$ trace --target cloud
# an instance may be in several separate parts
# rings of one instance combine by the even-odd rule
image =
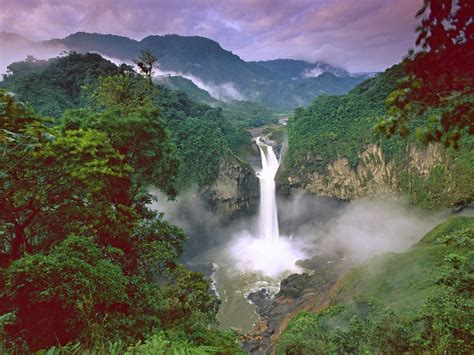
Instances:
[[[74,32],[81,31],[118,34],[140,39],[151,34],[177,33],[183,35],[199,35],[215,39],[225,48],[234,52],[246,60],[259,60],[279,58],[293,58],[313,61],[323,60],[342,65],[353,71],[369,71],[380,70],[399,61],[414,44],[415,11],[421,6],[422,0],[361,0],[357,1],[337,0],[302,0],[294,1],[272,0],[235,0],[219,1],[203,0],[163,1],[141,0],[87,0],[83,1],[65,0],[2,0],[2,10],[0,14],[0,30],[18,33],[35,40],[62,37]]]
[[[14,62],[25,60],[30,55],[37,59],[48,59],[60,55],[66,48],[59,45],[39,45],[24,38],[17,36],[8,36],[11,38],[5,43],[1,43],[0,52],[0,75],[7,73],[7,66]]]
[[[381,200],[362,200],[352,202],[339,211],[330,222],[322,230],[322,236],[319,241],[320,248],[327,250],[336,249],[344,251],[344,254],[364,260],[381,253],[392,252],[403,252],[415,243],[443,219],[443,214],[428,214],[402,201],[389,199]]]
[[[180,71],[166,71],[156,68],[155,71],[155,76],[180,76],[187,79],[192,81],[195,85],[201,89],[206,91],[213,97],[217,99],[225,101],[232,100],[237,100],[241,101],[246,99],[244,95],[239,92],[234,83],[230,82],[224,83],[219,85],[212,82],[206,82],[194,75],[188,72],[184,73]]]

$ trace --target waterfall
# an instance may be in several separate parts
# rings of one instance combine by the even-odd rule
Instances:
[[[275,176],[279,167],[279,162],[271,146],[261,136],[254,139],[260,151],[262,169],[256,169],[256,174],[260,181],[260,207],[255,234],[245,229],[236,233],[228,248],[228,253],[231,257],[233,265],[243,272],[248,272],[252,275],[259,274],[268,280],[281,280],[282,275],[289,272],[301,272],[300,268],[296,265],[296,261],[307,258],[300,241],[288,238],[279,234],[275,185]]]
[[[260,137],[256,137],[256,143],[260,150],[261,156],[262,170],[256,174],[260,181],[260,208],[258,222],[259,231],[259,236],[269,243],[278,241],[279,237],[279,231],[277,211],[276,201],[275,184],[274,179],[279,166],[279,162],[276,157],[271,146],[261,141]]]

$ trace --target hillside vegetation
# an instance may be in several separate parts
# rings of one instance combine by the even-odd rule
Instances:
[[[307,105],[316,96],[323,94],[340,94],[346,92],[365,79],[367,75],[351,75],[343,69],[333,67],[324,63],[310,63],[302,61],[283,60],[285,67],[291,67],[290,72],[295,73],[291,78],[282,74],[279,67],[274,65],[274,61],[262,62],[247,62],[231,52],[222,48],[218,43],[205,37],[170,35],[159,36],[155,35],[146,37],[140,41],[121,36],[79,32],[64,38],[34,43],[36,47],[61,48],[82,53],[93,52],[129,63],[137,58],[142,50],[149,50],[157,56],[160,70],[176,76],[192,77],[196,78],[210,88],[209,92],[216,98],[228,101],[236,100],[257,102],[264,105],[273,112],[282,113],[289,113],[296,107]],[[306,75],[306,71],[321,69],[325,69],[323,75]],[[17,36],[0,32],[0,38],[13,41]],[[183,90],[187,85],[181,80],[179,89]]]
[[[352,165],[356,165],[359,151],[360,153],[369,142],[376,142],[383,145],[385,149],[391,156],[402,151],[404,144],[399,140],[388,140],[383,137],[376,137],[373,129],[377,117],[385,113],[385,101],[388,94],[395,89],[398,81],[403,75],[402,66],[398,65],[358,85],[346,95],[336,96],[323,95],[315,99],[308,108],[297,109],[288,122],[289,145],[288,156],[288,164],[295,169],[302,168],[304,160],[304,171],[316,171],[323,172],[327,164],[343,156],[348,158]]]
[[[9,66],[9,73],[0,85],[17,95],[18,99],[29,103],[41,115],[54,117],[57,121],[68,109],[80,110],[68,113],[69,116],[81,116],[88,115],[82,111],[91,109],[90,103],[95,100],[93,96],[98,86],[103,85],[101,99],[108,96],[110,101],[116,99],[113,95],[120,88],[126,91],[129,97],[143,97],[147,89],[145,80],[130,67],[125,65],[119,67],[97,54],[80,54],[72,52],[65,56],[45,61],[40,61],[30,58],[26,61],[14,63]],[[159,109],[177,152],[177,158],[180,162],[175,182],[177,190],[183,190],[194,186],[201,187],[211,184],[217,176],[220,159],[227,155],[244,153],[251,138],[243,128],[243,123],[238,121],[238,112],[250,112],[246,109],[239,111],[238,105],[224,109],[195,102],[182,92],[173,90],[159,85],[149,98]],[[99,104],[91,108],[99,115],[103,115],[103,105]],[[258,112],[245,122],[250,123],[258,116]]]
[[[397,190],[409,194],[413,203],[426,208],[435,208],[468,204],[474,199],[474,191],[470,183],[474,178],[474,137],[468,136],[461,142],[458,150],[448,149],[439,146],[444,160],[427,174],[421,174],[409,169],[410,159],[408,152],[410,147],[424,148],[413,136],[407,138],[395,137],[388,139],[377,132],[376,127],[379,117],[385,114],[387,96],[396,89],[399,82],[404,76],[404,63],[391,68],[373,78],[358,85],[347,94],[339,96],[318,96],[309,107],[297,109],[288,122],[288,136],[289,146],[286,163],[287,169],[282,176],[297,176],[304,185],[313,173],[326,174],[328,165],[341,158],[347,158],[351,168],[355,169],[360,161],[360,155],[371,143],[381,147],[387,163],[392,161],[397,177]],[[408,122],[409,129],[414,130],[428,119],[430,111]]]
[[[187,238],[180,229],[166,222],[161,214],[147,208],[153,198],[147,190],[152,183],[171,197],[175,195],[179,160],[167,126],[153,98],[156,89],[129,73],[100,79],[88,105],[83,108],[66,111],[59,121],[42,117],[4,91],[0,90],[0,141],[3,153],[0,158],[0,334],[0,353],[29,353],[54,346],[65,346],[62,350],[50,349],[55,353],[92,351],[116,353],[135,343],[137,351],[156,351],[164,349],[186,351],[239,352],[233,333],[218,331],[216,317],[219,300],[209,292],[209,284],[201,274],[192,272],[178,262]]]
[[[351,271],[343,277],[334,293],[330,306],[319,313],[302,312],[292,319],[277,344],[277,353],[298,354],[385,352],[438,352],[471,353],[474,349],[472,340],[473,326],[473,296],[472,289],[474,269],[474,217],[452,217],[431,231],[405,253],[380,255]]]
[[[251,101],[239,100],[230,100],[222,101],[213,97],[206,91],[200,88],[191,81],[180,76],[160,76],[156,79],[159,83],[172,89],[184,92],[190,99],[196,102],[207,104],[212,107],[217,107],[222,108],[224,115],[235,125],[241,127],[251,127],[258,126],[269,123],[274,123],[278,120],[274,112],[261,103]]]

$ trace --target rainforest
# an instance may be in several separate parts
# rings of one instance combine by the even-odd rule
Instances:
[[[18,2],[7,0],[0,13],[0,288],[0,354],[252,354],[439,353],[472,353],[474,349],[474,66],[474,4],[466,0],[307,2],[190,2],[179,6],[173,2],[110,1]]]

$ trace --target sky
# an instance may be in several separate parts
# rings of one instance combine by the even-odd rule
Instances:
[[[139,40],[149,35],[160,34],[200,35],[215,40],[224,48],[231,51],[245,60],[264,60],[280,58],[304,59],[312,62],[320,60],[345,68],[353,72],[363,72],[380,71],[400,61],[414,44],[416,22],[414,15],[421,6],[423,0],[224,0],[218,1],[200,0],[0,0],[0,31],[13,32],[34,40],[44,40],[54,38],[61,38],[79,31],[118,34]]]

